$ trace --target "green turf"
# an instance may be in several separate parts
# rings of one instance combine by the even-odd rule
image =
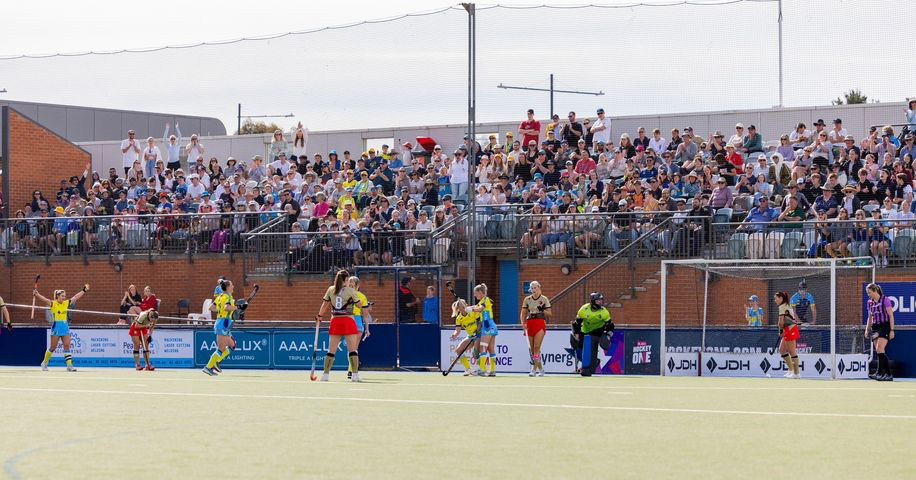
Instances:
[[[493,378],[467,378],[455,375],[365,372],[363,384],[345,382],[344,374],[335,372],[330,383],[308,382],[307,372],[228,370],[215,379],[195,370],[134,371],[123,369],[86,369],[76,372],[5,369],[0,370],[0,459],[6,479],[193,478],[463,478],[802,478],[916,478],[912,441],[916,438],[916,383],[896,382],[634,377],[504,376]],[[852,416],[858,414],[896,416],[873,418]],[[802,415],[770,415],[766,412],[797,413]]]

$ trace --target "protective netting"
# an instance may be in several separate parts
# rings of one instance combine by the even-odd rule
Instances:
[[[217,116],[234,132],[237,102],[243,103],[246,114],[295,113],[284,128],[301,121],[314,130],[409,125],[460,124],[466,122],[468,18],[463,8],[456,6],[440,13],[265,40],[139,53],[2,60],[7,99]],[[547,116],[548,93],[497,89],[499,83],[547,88],[548,74],[555,73],[555,89],[605,91],[605,97],[556,94],[556,111],[574,110],[592,116],[597,105],[605,107],[611,116],[766,107],[778,104],[776,1],[739,1],[730,3],[621,6],[622,2],[609,2],[602,8],[477,6],[477,120],[484,121],[522,120],[525,108],[534,107],[540,119]],[[911,46],[909,2],[786,2],[783,6],[785,105],[825,104],[849,88],[860,88],[873,99],[899,100],[911,94],[907,68],[892,67],[876,49],[905,51]],[[240,36],[265,33],[265,25],[255,23],[239,26]],[[135,40],[112,39],[111,49],[135,46]],[[17,45],[8,43],[0,54],[16,54]],[[303,28],[311,28],[308,15],[303,14]],[[189,37],[175,43],[207,40]],[[70,51],[62,40],[58,51]],[[863,28],[849,28],[850,19]],[[363,20],[355,9],[353,21]],[[863,70],[881,73],[861,76]]]
[[[838,262],[836,270],[836,289],[832,295],[830,260],[789,260],[768,263],[739,262],[735,263],[668,263],[666,283],[664,290],[666,347],[669,352],[691,352],[696,351],[752,353],[771,353],[778,345],[777,323],[778,309],[773,298],[778,291],[786,293],[800,319],[801,338],[796,342],[799,353],[862,353],[868,351],[862,318],[862,285],[873,281],[873,268],[869,265],[858,265]],[[836,352],[831,351],[831,312],[835,312]]]

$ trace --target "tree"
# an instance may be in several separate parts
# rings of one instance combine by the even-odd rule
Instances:
[[[843,97],[839,97],[831,102],[834,105],[841,105],[845,104],[849,105],[858,104],[864,104],[868,102],[868,97],[862,93],[860,89],[852,89],[847,92],[843,94]]]
[[[274,123],[267,123],[263,121],[259,121],[255,122],[250,119],[246,119],[242,124],[241,129],[237,134],[255,134],[272,133],[277,130],[282,130],[282,128]]]

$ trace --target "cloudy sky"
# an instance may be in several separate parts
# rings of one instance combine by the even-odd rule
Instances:
[[[57,58],[0,60],[0,98],[219,117],[233,131],[237,102],[248,115],[294,113],[297,118],[277,120],[285,126],[301,121],[313,130],[462,123],[467,119],[467,16],[461,8],[437,14],[271,40],[154,52]],[[546,87],[549,73],[555,73],[555,88],[605,92],[601,97],[557,94],[555,109],[589,112],[601,105],[614,115],[643,114],[772,107],[778,103],[777,62],[777,2],[747,1],[725,5],[634,6],[625,8],[490,8],[478,13],[478,121],[518,120],[529,106],[547,114],[547,93],[498,90],[497,84]],[[302,30],[447,7],[449,3],[413,0],[326,2],[282,2],[267,8],[236,0],[130,2],[92,1],[56,3],[0,2],[0,55],[61,53],[184,44]],[[909,2],[841,0],[784,1],[785,106],[825,105],[849,88],[861,88],[870,98],[895,102],[916,94],[916,68],[899,60],[902,52],[916,50]],[[581,2],[551,0],[551,6],[570,6]],[[526,2],[504,0],[503,6],[520,6]],[[614,0],[602,4],[618,6],[625,2]]]

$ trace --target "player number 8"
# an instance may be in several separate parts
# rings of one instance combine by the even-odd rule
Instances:
[[[343,305],[343,302],[341,297],[335,297],[335,308],[337,309],[341,309]]]

